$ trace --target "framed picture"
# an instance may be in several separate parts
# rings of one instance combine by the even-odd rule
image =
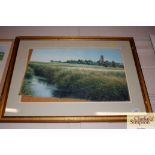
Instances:
[[[12,50],[13,40],[1,39],[0,40],[0,101],[2,98],[2,93],[4,85],[7,72],[8,68],[11,55]]]
[[[145,83],[140,65],[133,38],[121,37],[36,37],[22,36],[16,38],[13,50],[13,55],[11,60],[10,69],[7,77],[7,81],[5,87],[5,99],[3,99],[0,122],[103,122],[101,121],[113,122],[126,121],[127,117],[127,113],[142,112],[152,112],[152,110]]]

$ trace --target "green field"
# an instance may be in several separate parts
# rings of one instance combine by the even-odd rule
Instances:
[[[4,56],[4,52],[0,52],[0,62],[2,60]]]
[[[46,80],[47,84],[56,86],[57,89],[51,94],[55,97],[62,98],[71,98],[88,100],[93,101],[129,101],[129,96],[126,79],[124,70],[123,68],[109,67],[105,67],[96,65],[74,64],[65,63],[59,62],[51,62],[47,63],[43,62],[30,62],[27,69],[25,76],[24,82],[21,90],[21,94],[26,95],[35,96],[34,90],[32,90],[32,86],[36,85],[32,82],[32,80],[34,76],[38,76],[43,78]]]

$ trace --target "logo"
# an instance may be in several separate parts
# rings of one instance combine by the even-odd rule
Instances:
[[[155,130],[155,113],[134,113],[136,114],[131,114],[127,115],[127,128],[135,129],[142,128],[140,129],[144,128],[143,129],[151,128],[149,129],[154,128]]]

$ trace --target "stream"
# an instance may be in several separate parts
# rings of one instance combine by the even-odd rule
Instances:
[[[47,81],[46,78],[45,78],[38,76],[33,76],[32,81],[32,83],[31,88],[34,94],[34,96],[43,97],[54,97],[53,93],[54,93],[55,90],[57,90],[56,86],[55,86]]]

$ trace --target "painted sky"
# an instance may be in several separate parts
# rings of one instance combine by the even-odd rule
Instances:
[[[87,60],[98,61],[101,55],[104,55],[105,60],[113,61],[117,62],[122,63],[122,59],[120,49],[96,48],[55,48],[51,49],[37,49],[33,50],[32,56],[31,57],[31,61],[48,62],[52,61],[50,60],[57,61],[61,61],[63,62],[69,60],[79,60],[77,59]]]
[[[6,46],[2,45],[0,45],[0,52],[5,52],[6,50]]]

